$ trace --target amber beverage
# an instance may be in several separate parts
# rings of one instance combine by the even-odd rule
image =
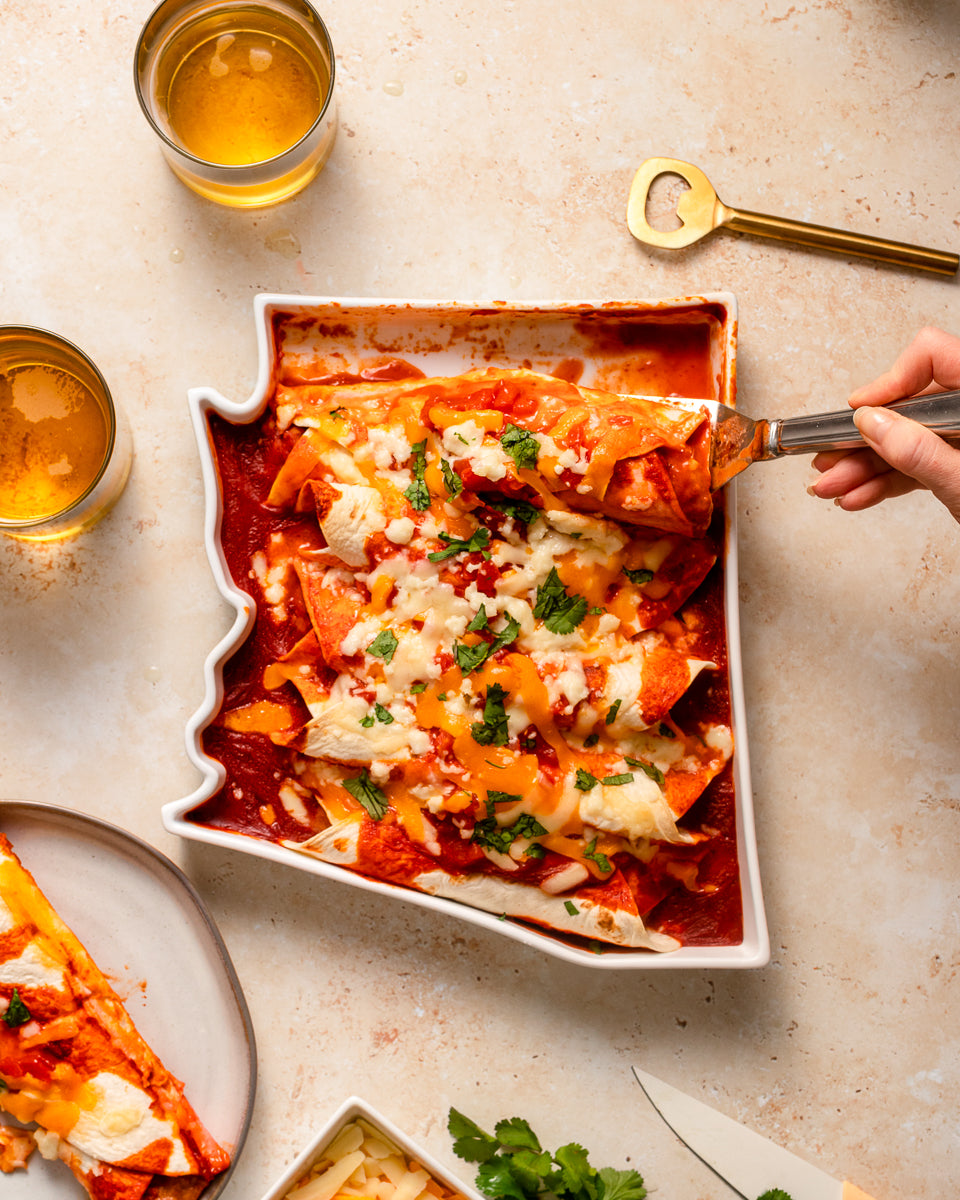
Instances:
[[[329,37],[320,17],[305,0],[258,0],[249,4],[232,0],[164,0],[146,23],[138,45],[135,64],[138,95],[143,111],[160,137],[162,150],[175,174],[194,191],[220,203],[240,207],[263,207],[295,195],[321,171],[332,149],[336,131],[333,91],[335,60]]]
[[[0,326],[0,532],[28,540],[50,540],[69,536],[90,525],[106,513],[120,495],[128,478],[132,454],[128,431],[118,416],[108,387],[96,366],[76,347],[51,332],[24,326]]]

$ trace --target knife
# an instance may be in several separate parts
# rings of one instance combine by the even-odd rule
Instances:
[[[633,1072],[641,1087],[660,1116],[682,1142],[722,1179],[746,1200],[757,1200],[768,1190],[778,1188],[787,1193],[791,1200],[873,1200],[868,1194],[851,1183],[841,1181],[743,1125],[634,1066]]]

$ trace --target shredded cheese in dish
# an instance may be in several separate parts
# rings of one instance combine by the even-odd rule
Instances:
[[[682,931],[657,929],[656,908],[677,888],[705,896],[717,888],[711,820],[684,819],[726,769],[733,752],[726,688],[723,616],[711,575],[723,543],[710,492],[706,414],[590,390],[531,372],[490,370],[453,377],[279,385],[261,424],[271,466],[261,510],[276,517],[252,556],[248,579],[259,591],[258,617],[271,650],[228,696],[204,746],[229,760],[224,797],[244,800],[265,742],[281,787],[258,802],[259,835],[351,870],[601,942],[663,951],[682,944]]]

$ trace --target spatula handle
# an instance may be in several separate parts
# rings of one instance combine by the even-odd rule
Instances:
[[[835,412],[771,421],[768,443],[773,457],[788,454],[816,453],[823,450],[863,448],[864,442],[853,420],[853,408]],[[888,407],[915,420],[945,438],[960,437],[960,389],[925,395],[892,402]]]
[[[722,223],[725,227],[736,232],[759,235],[821,249],[844,253],[947,275],[954,275],[960,265],[960,257],[954,253],[939,251],[865,235],[837,230],[818,225],[723,206]]]

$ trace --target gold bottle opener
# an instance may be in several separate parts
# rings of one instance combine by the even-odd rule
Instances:
[[[675,159],[658,157],[646,160],[637,171],[632,183],[627,206],[627,220],[630,231],[639,241],[664,249],[685,248],[721,227],[736,232],[763,236],[808,246],[948,275],[955,274],[960,264],[958,255],[778,217],[728,207],[720,199],[704,173],[696,166]],[[689,187],[679,196],[676,213],[682,223],[679,229],[664,231],[655,230],[646,219],[646,206],[651,184],[663,174],[679,175]]]

